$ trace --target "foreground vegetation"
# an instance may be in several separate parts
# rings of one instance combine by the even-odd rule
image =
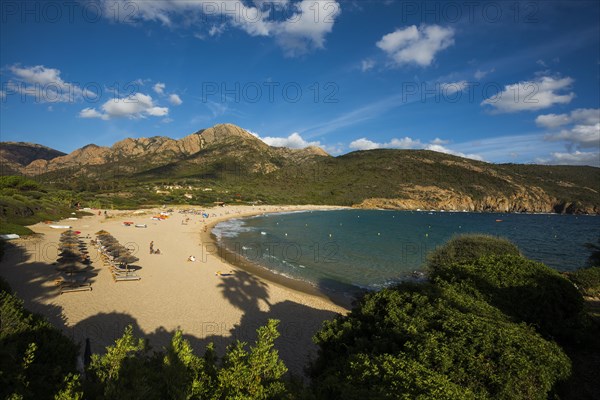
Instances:
[[[456,237],[429,256],[429,280],[422,283],[407,283],[365,295],[348,314],[326,322],[314,338],[318,346],[318,355],[307,368],[310,384],[288,376],[275,348],[277,321],[258,329],[256,342],[251,346],[237,342],[230,346],[223,357],[218,357],[210,344],[199,357],[180,332],[175,332],[169,345],[160,351],[151,351],[144,340],[134,337],[131,327],[103,355],[95,354],[83,374],[75,370],[76,346],[42,319],[27,312],[5,284],[1,284],[0,396],[14,399],[348,399],[501,399],[592,398],[600,389],[593,375],[599,364],[593,357],[600,351],[600,324],[586,314],[581,295],[567,278],[542,264],[524,258],[516,247],[506,240],[477,235]]]

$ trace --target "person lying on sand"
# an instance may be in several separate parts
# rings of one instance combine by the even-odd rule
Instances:
[[[190,262],[195,262],[196,260],[195,256],[192,255],[188,257],[187,261]]]
[[[214,274],[217,276],[229,276],[233,275],[233,270],[230,270],[229,273],[223,273],[220,271],[218,271]]]

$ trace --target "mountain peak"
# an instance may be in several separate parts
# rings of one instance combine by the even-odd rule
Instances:
[[[223,124],[218,124],[210,128],[204,129],[196,133],[202,138],[207,145],[211,144],[215,142],[219,142],[232,137],[235,137],[243,139],[247,139],[256,140],[257,138],[242,128],[232,124],[227,123]]]

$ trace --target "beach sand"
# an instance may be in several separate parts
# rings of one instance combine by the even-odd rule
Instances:
[[[85,237],[103,229],[108,231],[123,244],[135,250],[140,281],[114,283],[108,268],[103,266],[94,247],[88,246],[97,275],[92,280],[93,291],[60,294],[52,280],[58,275],[52,263],[56,260],[56,247],[61,231],[42,223],[29,227],[40,236],[11,241],[0,267],[0,272],[29,309],[43,315],[77,342],[84,343],[86,338],[90,338],[93,352],[103,352],[105,347],[121,336],[125,327],[131,323],[137,335],[147,337],[152,348],[160,349],[167,344],[176,329],[181,329],[198,354],[202,354],[206,345],[213,342],[219,355],[236,339],[252,343],[256,337],[255,331],[269,319],[278,319],[281,336],[275,343],[281,357],[292,373],[301,374],[309,359],[317,349],[310,339],[326,320],[348,310],[335,304],[315,289],[313,294],[296,290],[226,262],[211,237],[210,230],[216,223],[231,218],[284,211],[326,209],[320,206],[233,206],[205,209],[210,217],[205,220],[197,215],[179,214],[177,210],[192,207],[172,207],[175,211],[168,219],[161,221],[151,220],[162,209],[146,210],[137,214],[130,211],[108,211],[109,218],[96,215],[75,220],[63,220],[58,224],[71,226]],[[123,221],[146,224],[147,228],[124,226]],[[150,241],[161,251],[160,255],[148,253]],[[194,255],[198,261],[187,262],[189,255]],[[228,276],[216,276],[217,271],[232,274]],[[189,216],[189,223],[181,224]]]

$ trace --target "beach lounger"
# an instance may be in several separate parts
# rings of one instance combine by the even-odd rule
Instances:
[[[127,275],[113,274],[113,279],[115,282],[126,281],[137,281],[141,279],[142,278],[137,275]]]
[[[115,264],[110,267],[111,271],[113,271],[123,273],[134,272],[134,270],[121,267],[120,265]]]
[[[79,284],[87,284],[88,277],[87,276],[75,275],[71,275],[61,274],[58,278],[54,280],[55,284],[60,285],[65,285],[72,284],[70,285]]]
[[[87,282],[89,283],[77,284],[62,284],[59,291],[60,294],[72,292],[87,291],[91,291],[92,289],[91,283]]]

